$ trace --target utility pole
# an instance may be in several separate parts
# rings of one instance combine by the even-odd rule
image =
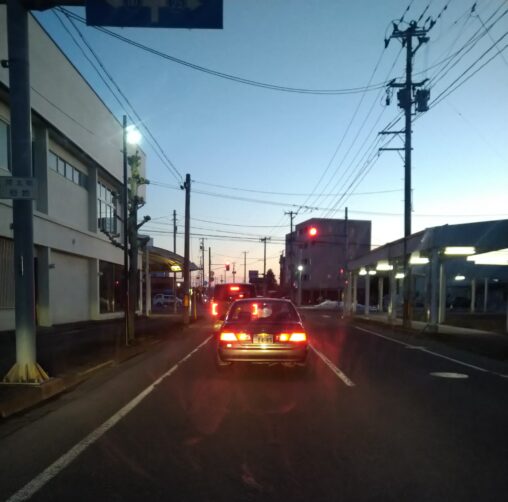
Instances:
[[[344,267],[346,272],[345,276],[348,277],[349,247],[349,228],[348,211],[348,207],[345,207],[344,223],[345,231],[345,246]],[[349,293],[350,290],[347,284],[344,284],[345,292],[345,297],[343,300],[343,314],[349,315],[350,311],[346,312],[346,309],[349,309],[350,304],[350,300]]]
[[[293,234],[293,220],[297,213],[293,211],[288,211],[283,214],[290,216],[290,234],[289,255],[288,266],[290,289],[290,299],[294,300],[294,269],[295,269],[294,265]]]
[[[411,271],[409,266],[408,239],[411,234],[411,217],[412,205],[411,196],[412,192],[411,173],[412,133],[411,126],[413,111],[413,104],[416,104],[416,112],[427,111],[430,93],[428,89],[415,90],[426,83],[427,79],[417,83],[412,81],[413,57],[420,46],[429,41],[427,33],[434,23],[432,20],[429,28],[419,28],[416,21],[411,21],[407,29],[401,31],[397,24],[393,22],[393,31],[391,37],[385,40],[385,48],[393,37],[401,40],[403,45],[406,49],[406,79],[404,83],[396,83],[393,79],[388,85],[388,94],[392,88],[398,88],[397,96],[399,107],[405,111],[405,127],[403,131],[382,131],[381,134],[399,134],[404,133],[404,148],[381,148],[381,150],[404,150],[405,156],[404,195],[404,237],[403,246],[404,270],[403,289],[404,293],[403,324],[406,328],[411,326]],[[418,45],[413,49],[413,37],[418,38]],[[386,104],[390,104],[390,93],[388,95]]]
[[[209,247],[208,250],[209,254],[208,259],[208,279],[209,277],[208,284],[208,292],[210,293],[213,280],[211,266],[212,268],[211,251],[211,247]]]
[[[35,287],[33,244],[33,200],[14,199],[12,204],[14,249],[15,309],[16,343],[16,362],[5,377],[5,382],[20,383],[41,383],[49,378],[43,369],[37,364],[36,357]],[[32,149],[28,28],[28,12],[19,0],[7,0],[7,13],[8,63],[10,84],[9,89],[11,120],[11,130],[10,139],[13,177],[32,179]]]
[[[263,289],[264,293],[263,293],[266,297],[267,292],[266,271],[266,242],[272,239],[269,237],[262,237],[264,238],[260,238],[260,241],[264,243],[264,255],[263,264],[264,262],[263,269]]]
[[[204,290],[205,276],[205,253],[204,238],[201,238],[201,243],[200,247],[201,251],[202,273],[201,283],[202,287],[202,290]]]
[[[247,251],[243,251],[244,259],[244,265],[243,282],[245,283],[247,282],[246,275],[246,256],[248,252]]]
[[[183,322],[186,326],[190,321],[190,299],[189,295],[190,283],[190,204],[191,182],[190,174],[186,174],[185,182],[182,188],[185,189],[185,225],[184,248],[183,286]]]
[[[176,220],[177,216],[176,214],[176,210],[173,210],[173,251],[176,256],[177,248],[176,244],[177,232],[177,227]],[[174,296],[173,311],[176,315],[177,311],[177,300],[176,302],[177,294],[177,286],[176,277],[177,273],[176,270],[173,274],[173,284]]]

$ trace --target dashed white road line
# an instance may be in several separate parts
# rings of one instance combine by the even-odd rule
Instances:
[[[28,500],[49,481],[56,476],[71,463],[82,453],[137,406],[166,378],[176,371],[178,367],[212,339],[212,336],[210,336],[173,366],[160,377],[107,420],[64,454],[49,466],[31,481],[9,498],[6,502],[15,502]]]
[[[321,352],[312,345],[309,345],[310,347],[316,354],[330,369],[342,382],[349,387],[354,387],[355,385],[353,381],[348,377],[332,362]]]
[[[418,350],[429,354],[442,359],[448,360],[459,365],[473,369],[481,372],[493,374],[500,377],[508,378],[508,375],[506,375],[490,370],[468,363],[462,361],[433,351],[421,346],[413,345],[390,337],[374,331],[360,327],[356,326],[355,325],[354,329],[365,332],[370,334],[387,340],[398,344],[410,349]]]

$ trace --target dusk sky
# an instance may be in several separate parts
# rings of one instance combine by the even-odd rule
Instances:
[[[227,262],[236,262],[237,280],[243,280],[243,252],[247,251],[247,270],[262,270],[263,245],[258,238],[269,235],[268,265],[278,277],[284,234],[289,231],[289,217],[283,213],[303,205],[320,209],[300,210],[295,223],[314,217],[343,217],[347,205],[350,218],[372,220],[372,246],[378,246],[403,236],[403,161],[396,152],[377,153],[378,132],[399,114],[396,97],[385,107],[385,88],[376,85],[404,75],[405,58],[399,40],[392,40],[386,50],[383,41],[392,31],[391,21],[400,19],[409,4],[404,20],[439,18],[429,34],[430,40],[415,54],[415,80],[429,79],[432,107],[413,123],[413,231],[436,225],[507,218],[508,195],[508,96],[508,4],[502,0],[355,0],[224,0],[224,30],[110,29],[115,32],[164,53],[213,70],[259,82],[300,89],[334,90],[375,87],[355,94],[319,94],[284,92],[224,79],[163,59],[75,21],[76,25],[182,176],[190,172],[193,182],[191,232],[205,235],[205,248],[212,247],[212,261],[218,278]],[[154,219],[142,229],[154,237],[156,245],[172,249],[172,211],[177,210],[179,231],[183,231],[184,196],[175,177],[144,138],[142,148],[147,154],[147,178],[152,181],[142,213]],[[54,10],[34,14],[119,119],[124,111],[58,20]],[[192,260],[199,264],[199,237],[191,238]],[[66,17],[57,14],[82,47],[82,41]],[[178,236],[177,251],[183,255],[183,235]],[[394,138],[389,147],[403,147],[402,139]],[[494,58],[468,80],[463,81],[489,59]],[[229,197],[256,199],[264,204]],[[71,10],[84,17],[84,9]],[[403,128],[401,121],[391,129]],[[223,194],[219,197],[201,193]]]

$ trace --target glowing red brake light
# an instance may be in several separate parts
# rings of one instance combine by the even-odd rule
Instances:
[[[218,315],[218,311],[217,310],[218,304],[216,302],[212,302],[211,308],[212,310],[212,316],[216,316]]]
[[[305,342],[307,339],[306,333],[302,332],[295,332],[290,335],[289,340],[291,342]]]
[[[240,287],[238,286],[230,286],[230,291],[239,291],[240,289]]]
[[[238,341],[237,337],[236,337],[235,333],[231,332],[221,332],[220,335],[220,340],[226,342],[234,342]]]

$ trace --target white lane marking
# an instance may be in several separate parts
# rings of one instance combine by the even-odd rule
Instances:
[[[450,372],[433,372],[429,375],[440,378],[453,379],[466,379],[470,377],[466,374]]]
[[[331,370],[334,374],[348,386],[351,387],[355,386],[354,382],[347,377],[343,372],[322,353],[312,345],[309,345],[310,347],[322,360]]]
[[[448,360],[455,363],[481,372],[493,374],[502,377],[506,378],[507,376],[503,374],[493,371],[471,364],[462,361],[451,357],[446,356],[442,354],[435,352],[424,347],[413,345],[406,343],[367,329],[355,326],[354,329],[360,330],[368,333],[385,339],[404,346],[409,349],[418,350],[440,358]]]
[[[107,420],[49,466],[37,476],[9,498],[6,502],[15,502],[28,500],[49,481],[56,476],[71,463],[82,453],[129,413],[161,383],[166,378],[176,371],[178,367],[212,339],[212,335],[179,361],[160,377]]]

